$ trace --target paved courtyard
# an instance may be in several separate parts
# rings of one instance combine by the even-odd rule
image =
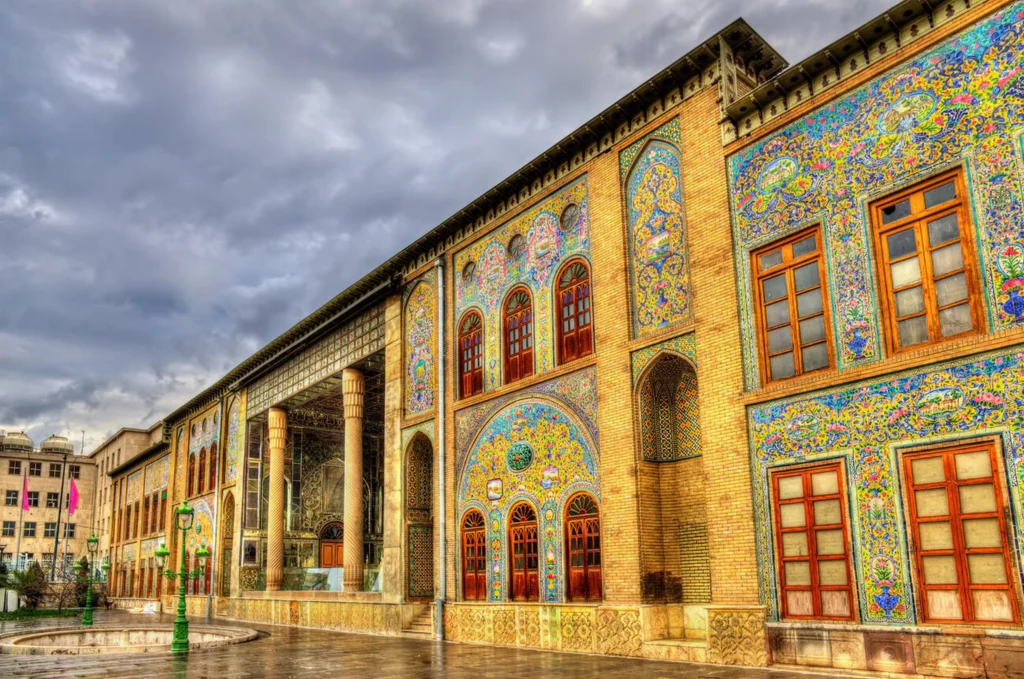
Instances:
[[[247,626],[262,632],[258,641],[192,653],[186,658],[174,658],[169,653],[81,656],[0,656],[0,675],[5,677],[153,677],[235,679],[252,677],[297,678],[343,677],[347,679],[378,678],[412,679],[442,677],[466,679],[557,677],[564,679],[588,677],[643,679],[809,679],[823,675],[777,670],[761,670],[614,658],[395,638],[346,634],[299,628],[248,624],[214,620],[203,624]],[[96,625],[135,623],[172,622],[173,617],[99,611],[96,615]],[[54,619],[23,623],[0,623],[0,633],[29,628],[77,625],[77,619]]]

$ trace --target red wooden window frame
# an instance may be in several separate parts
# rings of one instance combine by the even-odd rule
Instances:
[[[507,384],[532,375],[534,371],[533,350],[533,333],[534,321],[531,295],[525,287],[517,287],[509,295],[504,306],[503,332],[505,355],[505,383]]]
[[[147,536],[150,532],[150,499],[148,496],[144,498],[143,505],[143,511],[142,532],[143,536]]]
[[[159,516],[160,523],[158,529],[159,533],[165,531],[166,521],[166,505],[167,503],[166,490],[157,492],[161,494],[160,503],[160,518]]]
[[[567,263],[558,274],[557,295],[559,314],[556,324],[558,332],[559,365],[593,353],[593,338],[592,305],[590,270],[586,263],[576,258]]]
[[[486,529],[483,515],[478,510],[470,510],[464,517],[462,524],[462,565],[463,599],[468,601],[487,600],[486,567]]]
[[[539,600],[539,573],[538,528],[536,511],[529,503],[521,502],[513,507],[509,515],[509,537],[510,599],[518,601]]]
[[[856,608],[853,587],[853,574],[850,565],[850,540],[847,504],[845,494],[845,476],[842,463],[836,462],[776,470],[772,474],[772,496],[776,546],[776,561],[778,572],[780,599],[780,608],[784,619],[853,620]],[[823,530],[833,531],[841,527],[843,534],[844,554],[832,555],[817,555],[817,532]],[[822,613],[821,591],[846,591],[850,615],[844,616],[829,616]],[[818,563],[822,561],[833,561],[844,560],[846,567],[846,585],[820,585]],[[841,522],[837,524],[816,524],[813,504],[818,501],[839,500]],[[807,616],[789,614],[787,593],[791,591],[811,591],[813,604],[813,615]],[[810,475],[833,470],[837,476],[838,493],[814,495]],[[807,537],[807,555],[783,557],[784,534],[803,532]],[[788,585],[785,563],[807,561],[811,585]],[[781,528],[781,505],[802,504],[804,511],[804,526]],[[803,493],[799,498],[779,499],[779,480],[788,477],[801,477]]]
[[[204,492],[206,479],[206,471],[207,451],[205,447],[200,450],[197,474],[197,487],[196,494],[201,496]]]
[[[209,458],[209,477],[207,487],[210,491],[216,489],[217,479],[218,446],[215,441],[211,446]]]
[[[195,484],[195,470],[196,456],[192,452],[189,456],[187,482],[187,497],[191,497],[194,493]]]
[[[921,591],[919,599],[924,620],[931,623],[982,624],[992,625],[1020,623],[1019,605],[1007,536],[1006,507],[1003,495],[995,446],[990,441],[965,446],[908,453],[904,457],[904,471],[908,492],[907,502],[912,530],[917,583]],[[990,583],[971,585],[968,557],[976,554],[1001,554],[1006,572],[1005,584]],[[977,618],[972,594],[976,591],[1005,591],[1011,607],[1012,621],[997,621]],[[967,548],[963,520],[998,519],[1001,547]],[[930,617],[928,606],[928,590],[944,590],[959,591],[963,619],[943,619]],[[923,573],[923,559],[929,556],[942,556],[951,555],[955,558],[958,582],[954,584],[925,584]],[[961,506],[960,489],[966,486],[992,484],[995,498],[995,511],[964,513]],[[958,454],[987,452],[992,475],[961,480],[957,478],[955,458]],[[920,529],[923,523],[949,521],[953,548],[944,550],[923,550]],[[915,491],[945,488],[949,514],[919,517]],[[912,462],[930,457],[942,458],[945,477],[943,482],[915,483]]]
[[[122,528],[122,533],[121,538],[123,542],[131,538],[130,531],[132,512],[132,508],[130,505],[125,508],[125,519]]]
[[[458,340],[459,354],[460,384],[460,395],[462,399],[483,392],[483,329],[482,318],[479,312],[471,311],[465,314],[459,326],[459,336]]]
[[[602,590],[601,545],[599,508],[594,498],[587,494],[578,494],[569,500],[566,510],[566,543],[567,596],[570,601],[598,601],[602,599]]]
[[[135,501],[135,508],[132,529],[132,538],[138,538],[140,533],[141,513],[141,501]]]

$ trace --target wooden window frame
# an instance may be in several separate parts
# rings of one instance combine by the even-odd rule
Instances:
[[[196,495],[203,495],[205,491],[206,476],[207,472],[206,467],[207,455],[208,453],[206,448],[202,447],[199,454],[197,471],[196,476],[197,485],[196,490]]]
[[[504,384],[510,384],[535,375],[534,357],[536,318],[534,311],[533,296],[527,287],[519,285],[513,288],[505,298],[502,305],[502,344],[504,359]],[[518,332],[514,338],[510,336],[510,323],[514,321],[521,324],[523,314],[528,314],[529,331],[524,332],[517,325]],[[521,307],[512,312],[509,311],[509,306],[519,293],[526,295],[528,302],[524,311]],[[516,373],[513,378],[513,360],[515,360]],[[518,348],[512,352],[513,344]],[[530,347],[523,347],[528,342]]]
[[[602,553],[603,549],[601,527],[600,508],[595,498],[590,493],[576,493],[566,502],[564,522],[565,526],[565,548],[566,552],[565,567],[566,601],[585,602],[603,601],[603,564]],[[587,591],[585,596],[575,596],[572,585],[572,558],[574,553],[582,554],[583,561],[583,578]],[[593,511],[585,514],[569,515],[575,500],[585,498],[593,504]],[[582,541],[582,550],[573,549],[572,538],[572,525],[581,523],[584,531],[578,536]],[[596,579],[598,592],[591,592],[592,573],[595,569],[597,573]],[[591,537],[596,535],[597,541],[596,549],[592,547]],[[591,557],[596,554],[597,564],[591,563]],[[590,529],[596,524],[596,532]]]
[[[458,326],[457,363],[459,374],[459,398],[468,398],[483,392],[484,331],[482,314],[477,309],[472,309],[463,314]],[[475,317],[477,325],[468,330],[464,329],[467,323]],[[471,347],[467,347],[465,343],[475,338],[475,342]],[[465,353],[468,349],[471,353],[468,362]]]
[[[872,237],[876,262],[876,274],[887,347],[892,356],[946,343],[984,332],[985,321],[975,245],[971,236],[973,223],[970,218],[969,201],[962,169],[958,167],[934,176],[871,203]],[[951,245],[952,240],[933,248],[927,244],[927,222],[954,212],[958,215],[961,251],[968,292],[968,306],[971,312],[973,329],[946,337],[942,336],[938,316],[939,311],[935,297],[935,284],[930,253]],[[904,347],[900,347],[895,304],[895,293],[891,281],[890,260],[887,255],[885,237],[908,227],[915,228],[915,255],[919,263],[929,340]],[[947,183],[952,179],[955,183],[957,198],[929,208],[923,206],[923,193]],[[882,211],[907,199],[911,200],[911,215],[887,224],[882,224]],[[947,278],[957,275],[958,270],[941,276]],[[899,291],[917,287],[913,284],[899,289]],[[905,256],[894,261],[908,260],[912,256]],[[946,306],[953,307],[963,303],[959,301]],[[904,319],[919,315],[906,315]]]
[[[845,466],[842,460],[830,460],[808,464],[782,467],[771,471],[771,502],[775,540],[775,560],[778,576],[779,607],[781,619],[790,620],[853,621],[858,607],[853,569],[851,563],[853,555],[850,535]],[[837,555],[828,555],[823,559],[816,553],[816,534],[818,530],[836,530],[837,524],[816,525],[813,519],[813,502],[832,499],[839,499],[842,522],[844,553],[841,557]],[[846,562],[847,585],[818,585],[818,560],[842,560]],[[818,614],[821,609],[821,591],[844,591],[848,592],[849,616],[827,616]],[[812,495],[810,475],[832,469],[836,469],[839,493],[826,495]],[[786,586],[784,563],[788,561],[804,561],[808,561],[811,580],[810,586]],[[815,614],[810,616],[791,615],[788,611],[787,590],[811,592]],[[805,532],[808,543],[808,557],[783,557],[783,533]],[[805,526],[784,529],[781,525],[780,505],[804,503]],[[801,476],[804,494],[801,498],[779,500],[778,479],[791,476]]]
[[[836,365],[833,338],[828,279],[825,261],[823,235],[819,224],[767,244],[751,252],[751,269],[757,330],[759,363],[763,384],[778,383],[798,378],[807,374],[832,370]],[[816,260],[818,262],[819,284],[822,301],[822,313],[825,330],[824,341],[828,358],[827,366],[809,371],[803,371],[803,353],[804,347],[820,344],[822,340],[806,344],[800,343],[799,322],[796,297],[799,293],[814,289],[810,288],[800,291],[796,290],[794,270]],[[784,273],[787,283],[787,298],[789,309],[789,326],[791,331],[794,374],[788,377],[775,378],[771,377],[768,331],[762,282]],[[812,235],[816,238],[816,249],[812,252],[796,257],[792,256],[792,245]],[[776,250],[782,251],[783,262],[766,270],[761,268],[761,257]],[[802,320],[807,320],[819,314],[811,314]],[[786,327],[781,324],[770,329]],[[789,352],[783,351],[775,355],[781,355]]]
[[[208,490],[211,491],[217,489],[218,447],[216,440],[211,445],[209,456],[209,467]]]
[[[906,490],[905,500],[912,541],[911,554],[914,565],[916,599],[921,611],[922,622],[929,624],[980,625],[995,626],[1019,626],[1021,622],[1019,595],[1013,557],[1010,550],[1012,538],[1007,532],[1009,504],[1000,481],[1004,473],[994,441],[989,440],[954,446],[945,446],[908,452],[903,455],[903,471]],[[968,520],[975,519],[998,518],[999,532],[1003,542],[1002,548],[966,548],[962,522],[964,515],[961,509],[958,487],[993,483],[996,506],[995,512],[967,513]],[[1002,553],[1007,574],[1005,587],[994,583],[971,586],[967,562],[968,554],[991,554]],[[1007,592],[1013,616],[1013,621],[976,620],[974,616],[973,590],[998,590]],[[956,562],[958,583],[953,585],[924,585],[922,557],[952,555]],[[959,590],[963,619],[930,618],[928,614],[928,601],[926,591],[931,590]],[[958,454],[988,451],[993,476],[969,479],[961,481],[956,478],[954,457]],[[953,550],[929,550],[926,555],[921,548],[920,523],[948,521],[952,532]],[[914,491],[946,488],[949,515],[918,518]],[[914,484],[911,465],[912,461],[929,457],[942,457],[945,476],[944,482]]]
[[[475,509],[471,509],[465,513],[460,523],[461,561],[462,567],[461,588],[462,600],[467,601],[487,601],[486,580],[487,567],[486,554],[486,522],[481,511]],[[469,573],[473,573],[474,580],[479,577],[478,573],[482,573],[485,581],[483,597],[467,597],[466,578]],[[469,526],[470,520],[475,517],[479,517],[479,523]],[[468,551],[469,547],[473,547],[473,556],[468,555]],[[469,568],[469,559],[473,560],[473,569]]]
[[[508,540],[509,596],[511,601],[539,601],[541,592],[540,585],[540,542],[538,517],[536,508],[527,501],[521,501],[512,506],[509,511],[507,532]],[[532,514],[532,520],[513,521],[514,516],[520,507],[526,507]],[[518,571],[515,566],[517,555],[515,547],[520,542],[523,546],[522,556],[523,568]],[[523,591],[522,596],[518,596],[515,581],[516,576],[520,571],[523,577]],[[536,578],[536,596],[531,598],[531,591],[532,587],[531,576]],[[517,539],[516,534],[517,530],[524,531],[524,535],[521,539]],[[531,556],[537,562],[531,570],[530,563]],[[532,526],[532,536],[528,533]]]
[[[562,365],[593,354],[594,350],[594,325],[592,271],[587,261],[579,257],[574,257],[565,263],[558,271],[554,279],[555,291],[553,322],[557,330],[557,364]],[[569,269],[575,266],[581,266],[587,272],[585,276],[563,285],[562,278]],[[565,327],[567,320],[571,320],[573,327],[567,331]],[[571,342],[571,351],[568,346]]]

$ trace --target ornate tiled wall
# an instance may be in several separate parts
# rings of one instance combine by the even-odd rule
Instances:
[[[675,118],[620,153],[620,171],[624,179],[628,236],[634,337],[639,337],[691,319],[689,268],[685,215],[683,208],[679,145],[681,141],[680,120]]]
[[[562,263],[572,256],[590,257],[588,183],[584,176],[456,254],[454,258],[455,300],[455,317],[459,320],[468,309],[480,310],[484,320],[484,388],[489,391],[502,384],[501,309],[506,294],[516,285],[524,285],[531,291],[534,316],[534,348],[535,372],[540,373],[551,369],[555,362],[555,344],[552,303],[554,278]],[[508,247],[516,236],[521,238],[522,250]]]
[[[997,435],[1002,442],[1007,487],[1016,521],[1018,566],[1024,530],[1021,520],[1024,468],[1024,352],[994,353],[805,396],[753,407],[748,412],[761,595],[772,619],[779,618],[767,472],[776,466],[829,458],[845,462],[854,548],[851,566],[857,578],[860,621],[881,624],[912,624],[917,620],[910,591],[911,562],[908,557],[905,519],[901,500],[897,456],[902,447],[982,435]]]
[[[148,496],[155,491],[168,488],[169,483],[170,455],[166,455],[158,460],[146,466],[145,472],[144,489],[144,495]]]
[[[540,535],[542,598],[546,601],[560,601],[564,598],[562,520],[565,503],[574,492],[587,491],[600,502],[598,446],[596,434],[596,393],[593,367],[537,386],[520,394],[459,412],[456,416],[457,466],[457,517],[472,507],[479,509],[488,520],[488,589],[491,601],[502,601],[508,596],[506,516],[512,506],[520,500],[528,500],[537,512]]]
[[[182,460],[187,457],[186,428],[180,425],[177,430],[173,464],[177,466],[174,471],[175,476],[174,497],[176,503],[180,502],[184,497],[185,493],[185,465]]]
[[[226,464],[222,479],[223,483],[228,484],[234,483],[237,479],[237,470],[243,462],[240,458],[240,453],[244,448],[244,434],[242,425],[243,421],[241,415],[241,398],[235,395],[231,400],[227,410],[226,450],[224,458]]]
[[[198,475],[198,461],[201,450],[205,448],[208,454],[216,443],[219,452],[220,424],[220,406],[213,406],[202,414],[194,418],[190,421],[188,452],[187,456],[182,456],[179,474],[187,468],[188,456],[195,455],[197,462],[196,474]]]
[[[406,417],[415,417],[433,410],[436,389],[437,371],[435,362],[437,339],[437,294],[435,285],[436,273],[431,270],[407,286],[403,299],[403,325],[405,336],[404,397]]]
[[[140,500],[143,488],[143,470],[140,469],[128,475],[126,481],[125,502],[128,503]]]
[[[851,93],[824,106],[732,157],[729,164],[733,225],[740,275],[744,366],[748,389],[759,384],[752,308],[749,251],[810,224],[822,223],[825,236],[833,331],[840,369],[880,359],[882,350],[866,205],[872,200],[952,165],[965,164],[990,328],[999,329],[1024,324],[1024,199],[1021,186],[1022,158],[1017,139],[1024,124],[1024,72],[1018,60],[1024,45],[1024,4],[1016,2],[967,31]]]
[[[186,549],[191,553],[205,545],[211,552],[215,552],[214,537],[214,525],[213,494],[207,496],[196,498],[189,503],[194,510],[192,529],[187,532]],[[215,556],[211,556],[211,562],[215,564]]]
[[[251,622],[299,626],[347,632],[368,633],[381,635],[396,636],[401,633],[401,605],[387,604],[328,601],[302,601],[232,598],[222,602],[225,617],[230,619]]]
[[[631,354],[631,366],[632,382],[635,387],[644,371],[653,358],[664,352],[674,353],[684,357],[697,366],[696,346],[695,335],[691,332],[636,351]]]

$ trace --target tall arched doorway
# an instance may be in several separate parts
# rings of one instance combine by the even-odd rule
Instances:
[[[413,438],[407,451],[405,470],[405,506],[407,538],[407,598],[412,599],[432,599],[434,595],[434,581],[433,498],[432,487],[433,451],[431,442],[426,436],[419,434]]]
[[[566,509],[567,583],[567,598],[571,601],[599,601],[602,597],[601,543],[599,510],[596,501],[589,494],[581,493],[571,497]]]
[[[466,513],[462,522],[462,565],[463,599],[471,601],[476,600],[485,600],[487,596],[486,571],[486,535],[484,519],[480,511],[473,509]]]
[[[344,528],[341,522],[330,522],[320,531],[320,568],[342,567],[344,563]]]
[[[510,513],[509,524],[510,566],[510,598],[515,601],[539,601],[539,568],[538,545],[538,528],[536,511],[529,503],[522,502],[513,507]]]
[[[229,490],[224,497],[221,533],[223,537],[221,552],[221,583],[220,588],[221,596],[230,596],[231,568],[233,552],[233,539],[235,504],[233,495]]]

